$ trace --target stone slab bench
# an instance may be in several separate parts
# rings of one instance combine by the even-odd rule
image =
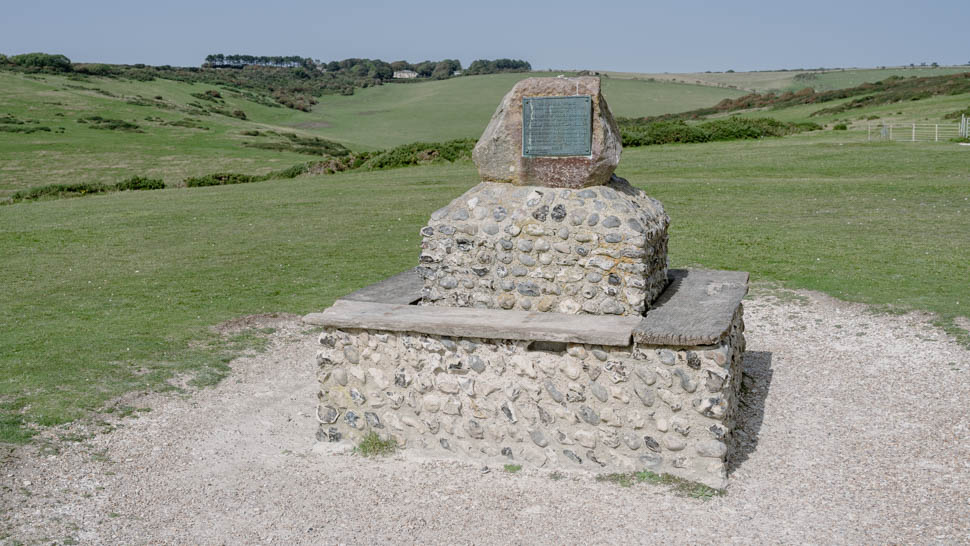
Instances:
[[[372,431],[421,456],[444,457],[498,464],[513,462],[549,469],[621,472],[644,470],[667,473],[718,488],[727,486],[726,464],[731,454],[744,344],[741,300],[747,291],[747,273],[671,269],[667,288],[644,317],[559,314],[512,310],[418,306],[423,280],[412,269],[342,298],[326,311],[307,315],[304,322],[324,327],[316,360],[320,384],[317,440],[353,444]]]
[[[717,343],[728,333],[737,308],[747,291],[748,276],[747,272],[700,270],[669,270],[668,286],[644,317],[581,315],[457,307],[452,308],[412,306],[420,299],[423,281],[415,268],[401,273],[340,298],[325,312],[308,314],[303,320],[309,324],[341,328],[378,329],[393,331],[497,339],[535,340],[613,345],[628,345],[632,340],[638,343],[684,346],[711,345]]]

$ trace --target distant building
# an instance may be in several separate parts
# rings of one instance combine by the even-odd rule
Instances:
[[[404,70],[400,71],[393,71],[393,79],[413,79],[418,77],[418,73],[414,71],[410,70]]]

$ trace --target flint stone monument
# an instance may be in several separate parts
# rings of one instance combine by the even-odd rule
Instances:
[[[372,431],[422,455],[500,463],[517,462],[544,468],[608,472],[646,470],[674,475],[718,488],[727,486],[726,463],[731,455],[744,343],[741,299],[748,289],[746,272],[667,269],[667,216],[661,204],[613,173],[621,153],[619,134],[596,77],[528,79],[519,82],[503,99],[472,154],[483,182],[434,213],[422,233],[418,267],[337,300],[329,310],[305,316],[304,321],[325,327],[317,360],[321,387],[317,412],[319,441],[355,443]]]

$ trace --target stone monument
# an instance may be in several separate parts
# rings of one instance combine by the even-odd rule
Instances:
[[[718,488],[725,487],[744,346],[741,300],[747,289],[747,273],[667,269],[667,216],[661,204],[613,173],[621,155],[620,135],[596,77],[574,78],[529,78],[518,83],[503,99],[473,152],[482,182],[435,213],[421,232],[423,237],[418,267],[337,300],[327,311],[306,316],[304,321],[325,327],[317,360],[321,388],[317,412],[320,441],[354,443],[370,431],[394,438],[401,447],[433,456],[602,472],[645,470],[671,474]]]

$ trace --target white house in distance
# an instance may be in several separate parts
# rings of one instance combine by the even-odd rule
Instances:
[[[414,71],[410,70],[403,70],[399,71],[393,71],[393,79],[413,79],[418,77],[418,73]]]

